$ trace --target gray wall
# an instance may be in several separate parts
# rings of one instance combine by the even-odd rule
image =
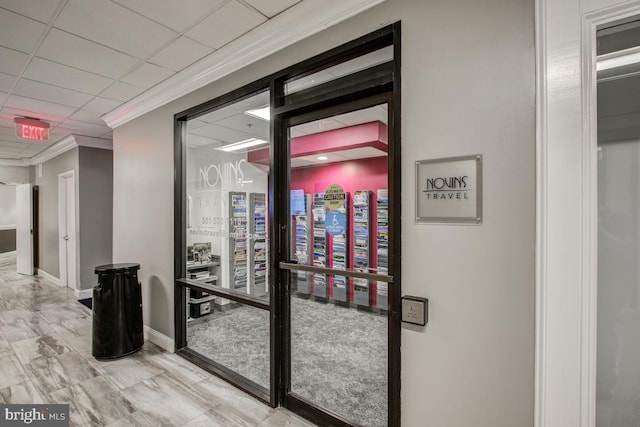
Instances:
[[[0,228],[10,226],[15,228],[16,222],[16,187],[12,185],[0,185]]]
[[[112,226],[113,164],[113,152],[109,150],[85,147],[79,147],[79,173],[78,177],[79,195],[79,243],[78,250],[80,254],[80,284],[82,289],[90,289],[95,285],[96,277],[94,270],[95,266],[111,263],[112,255]]]
[[[39,185],[39,216],[38,220],[39,230],[39,269],[43,270],[53,276],[59,278],[60,274],[59,267],[59,237],[58,232],[59,228],[58,201],[58,174],[74,169],[76,178],[76,193],[78,186],[78,148],[75,148],[43,163],[42,168],[42,177],[35,176],[35,185]]]
[[[402,281],[402,293],[430,298],[430,322],[425,329],[402,328],[402,421],[404,426],[533,426],[534,390],[535,107],[534,94],[534,3],[529,0],[445,1],[389,0],[377,7],[141,117],[114,129],[114,261],[140,261],[147,326],[173,338],[173,303],[173,114],[398,20],[402,20]],[[418,160],[481,153],[484,157],[484,223],[478,226],[418,225],[413,222],[415,203],[414,162]],[[138,208],[130,209],[133,200]]]

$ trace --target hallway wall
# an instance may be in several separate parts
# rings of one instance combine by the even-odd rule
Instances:
[[[80,289],[89,290],[96,284],[95,266],[111,263],[112,249],[112,230],[113,156],[110,150],[79,146],[43,163],[42,168],[42,177],[35,176],[35,185],[39,186],[40,215],[39,220],[40,234],[40,268],[56,278],[60,278],[59,257],[59,212],[58,175],[74,169],[76,180],[76,203],[77,277]]]
[[[75,170],[76,182],[76,193],[78,188],[78,148],[75,148],[43,163],[41,178],[36,173],[34,185],[39,185],[39,209],[40,215],[38,219],[39,233],[39,269],[57,278],[60,278],[59,257],[59,237],[58,174],[71,170]]]
[[[533,426],[534,396],[534,312],[535,184],[534,21],[533,0],[444,1],[388,0],[381,5],[130,122],[114,129],[114,262],[141,262],[146,325],[172,340],[173,336],[173,179],[173,115],[274,72],[398,20],[402,20],[402,293],[430,298],[430,320],[425,329],[402,328],[402,425],[469,426]],[[484,220],[482,225],[415,225],[415,160],[481,153],[484,157]]]

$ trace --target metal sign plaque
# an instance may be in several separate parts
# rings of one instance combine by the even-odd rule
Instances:
[[[477,155],[417,161],[416,166],[416,223],[463,223],[480,224],[482,220],[482,155]]]

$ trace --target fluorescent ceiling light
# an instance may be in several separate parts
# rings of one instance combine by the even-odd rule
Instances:
[[[328,160],[328,157],[326,156],[319,156],[318,155],[317,160],[324,161]]]
[[[229,152],[239,151],[244,149],[258,146],[263,145],[268,143],[267,141],[255,138],[251,138],[246,140],[241,141],[231,144],[220,147],[217,147],[217,149],[222,151]]]
[[[267,106],[257,109],[249,110],[244,112],[244,114],[258,118],[266,121],[270,121],[270,108],[267,104]]]
[[[626,66],[638,63],[640,62],[640,48],[635,47],[628,49],[622,50],[599,56],[597,59],[596,67],[597,71],[602,71]]]

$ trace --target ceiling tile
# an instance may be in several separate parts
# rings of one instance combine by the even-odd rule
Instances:
[[[141,88],[127,83],[119,82],[110,87],[101,93],[101,96],[111,99],[117,100],[125,102],[145,91],[145,88]]]
[[[159,83],[174,74],[176,74],[172,71],[149,63],[145,63],[121,79],[121,81],[127,83],[147,89]]]
[[[188,38],[183,36],[176,40],[149,60],[149,62],[168,68],[175,71],[179,71],[183,69],[214,51],[214,50]]]
[[[18,51],[10,49],[5,48],[0,45],[0,72],[1,72],[13,75],[19,75],[23,67],[28,59],[28,55]]]
[[[21,109],[10,107],[3,108],[3,112],[9,114],[12,118],[17,117],[36,117],[52,124],[53,125],[60,122],[66,118],[59,114],[53,115],[44,113],[39,110],[37,111],[29,110],[25,109]]]
[[[263,139],[269,139],[269,122],[240,113],[230,117],[216,122],[217,125],[222,126],[244,132],[250,135]]]
[[[113,0],[116,2],[170,28],[176,31],[181,32],[190,25],[213,10],[220,7],[227,0],[189,0],[187,8],[183,0],[165,0],[161,1],[153,0]]]
[[[175,32],[119,5],[110,1],[98,0],[70,0],[56,21],[56,27],[60,28],[122,52],[128,53],[140,59],[145,58],[177,36]]]
[[[271,0],[267,1],[261,0],[244,0],[249,4],[260,12],[266,16],[270,18],[278,14],[292,6],[300,2],[302,0]]]
[[[267,19],[264,16],[234,0],[233,0],[217,11],[186,33],[187,36],[206,45],[217,49],[221,47],[259,25]]]
[[[96,115],[100,116],[114,109],[123,103],[120,101],[98,97],[96,97],[84,106],[83,110]]]
[[[76,107],[80,107],[93,98],[93,95],[88,94],[35,81],[26,79],[21,79],[13,92],[14,94],[56,103],[58,104]]]
[[[49,1],[35,0],[0,0],[0,7],[10,10],[22,15],[26,16],[44,23],[48,23],[56,9],[60,1],[47,0]]]
[[[73,113],[77,108],[31,98],[24,97],[16,95],[10,95],[5,104],[6,107],[21,110],[27,111],[31,113],[37,113],[32,117],[38,117],[42,114],[51,116],[66,117]]]
[[[16,77],[8,74],[0,73],[0,91],[4,92],[8,92],[12,87],[16,79]]]
[[[53,28],[48,34],[37,53],[38,57],[47,59],[86,71],[112,78],[120,78],[139,61],[135,58],[63,31]]]
[[[41,23],[6,10],[2,10],[0,14],[0,41],[0,45],[23,52],[30,53],[35,47],[46,26]]]
[[[94,113],[91,113],[84,110],[80,110],[69,116],[69,118],[75,120],[88,123],[95,124],[103,126],[106,126],[106,124],[99,116]]]
[[[246,133],[212,124],[209,125],[196,129],[190,132],[191,134],[203,136],[223,141],[228,143],[237,142],[248,138]]]
[[[34,58],[25,72],[24,76],[30,79],[63,87],[74,90],[96,95],[112,83],[113,80],[91,73],[80,70],[39,58]]]

